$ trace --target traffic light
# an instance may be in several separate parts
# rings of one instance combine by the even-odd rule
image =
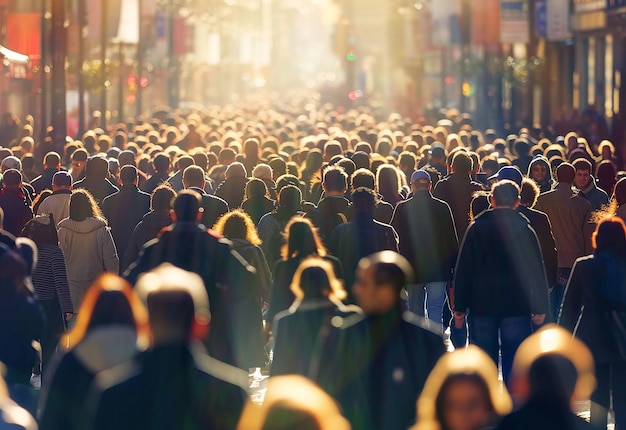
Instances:
[[[347,61],[352,62],[356,61],[356,53],[354,49],[349,49],[345,57]]]
[[[473,89],[470,83],[468,82],[463,82],[462,87],[462,94],[464,97],[468,97],[472,95],[473,91]]]

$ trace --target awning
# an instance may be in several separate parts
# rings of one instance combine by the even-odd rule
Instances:
[[[1,45],[0,46],[0,54],[7,60],[11,63],[20,64],[27,64],[29,61],[29,56],[11,50]]]

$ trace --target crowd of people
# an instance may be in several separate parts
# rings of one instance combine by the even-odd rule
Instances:
[[[68,138],[62,152],[41,153],[32,118],[2,137],[0,209],[0,361],[6,369],[0,379],[0,422],[27,429],[344,429],[579,429],[626,425],[626,347],[615,327],[624,329],[626,297],[626,172],[612,142],[605,140],[596,145],[574,132],[559,137],[538,126],[505,136],[475,129],[470,117],[451,111],[427,125],[364,107],[350,110],[314,102],[314,98],[271,104],[259,102],[203,110],[163,112],[103,128],[97,122],[77,140]],[[269,371],[269,385],[261,406],[249,398],[249,373],[259,368]],[[573,414],[572,401],[591,398],[590,424]]]

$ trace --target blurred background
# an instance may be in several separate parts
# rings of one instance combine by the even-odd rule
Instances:
[[[484,126],[537,123],[557,125],[573,115],[601,116],[608,124],[623,120],[626,91],[622,86],[622,76],[626,71],[626,0],[0,0],[0,114],[33,115],[37,124],[55,124],[61,134],[61,122],[65,121],[66,135],[75,136],[90,127],[89,121],[117,122],[165,107],[180,108],[232,103],[256,95],[264,97],[301,89],[316,89],[324,100],[349,107],[375,103],[387,110],[415,119],[431,110],[454,108],[472,114],[476,124]]]

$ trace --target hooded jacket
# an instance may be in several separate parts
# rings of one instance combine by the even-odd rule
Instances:
[[[528,177],[532,178],[532,170],[535,164],[541,164],[545,167],[546,171],[546,176],[542,182],[535,181],[540,190],[540,193],[544,193],[549,191],[553,188],[554,181],[552,177],[552,171],[549,164],[548,160],[542,156],[538,156],[533,159],[530,163],[528,169]]]
[[[104,219],[89,217],[82,221],[76,221],[70,218],[63,219],[58,225],[59,244],[65,256],[71,295],[74,309],[78,311],[86,291],[100,274],[107,272],[118,274],[119,270],[119,260],[110,230]]]
[[[585,188],[579,190],[579,195],[587,200],[591,205],[592,211],[598,210],[603,206],[608,204],[609,198],[606,192],[596,186],[595,178],[592,175],[588,184]]]

